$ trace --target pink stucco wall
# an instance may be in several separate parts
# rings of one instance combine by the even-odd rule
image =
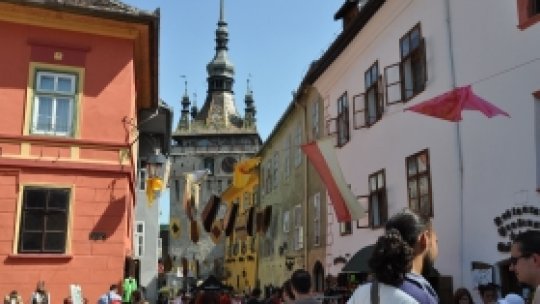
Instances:
[[[95,164],[83,159],[87,156],[94,161],[109,162],[118,161],[118,152],[113,150],[121,146],[128,147],[130,126],[124,124],[124,117],[131,118],[135,116],[135,94],[133,56],[133,41],[121,39],[0,22],[0,67],[0,113],[4,114],[0,122],[0,145],[4,153],[0,160],[0,261],[0,292],[2,297],[15,288],[27,302],[38,280],[44,280],[51,295],[52,303],[59,303],[69,295],[69,284],[80,284],[86,297],[93,303],[113,283],[117,283],[123,278],[125,258],[131,251],[131,219],[134,197],[132,186],[131,166]],[[29,81],[29,65],[32,60],[31,47],[36,41],[47,45],[76,48],[84,51],[84,72],[83,99],[78,101],[81,108],[80,125],[80,138],[57,138],[50,136],[38,141],[23,135],[27,88]],[[68,250],[64,256],[31,257],[18,254],[14,249],[16,240],[17,210],[21,195],[20,186],[37,184],[59,185],[73,188],[70,212]],[[80,163],[76,159],[66,160],[71,157],[70,149],[73,145],[80,148]],[[106,240],[90,240],[89,236],[92,231],[105,232]],[[29,155],[22,155],[21,143],[30,143]],[[10,159],[6,154],[17,155]]]

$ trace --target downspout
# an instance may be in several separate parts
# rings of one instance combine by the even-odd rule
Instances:
[[[304,269],[310,272],[307,268],[309,260],[308,259],[308,221],[309,214],[308,209],[309,204],[308,189],[308,181],[307,179],[308,175],[308,171],[307,160],[303,162],[304,173],[303,180],[304,205],[303,212],[304,210],[303,223],[303,232],[302,230],[303,238],[303,243]],[[307,140],[308,135],[307,120],[307,111],[306,106],[299,103],[298,98],[303,95],[303,91],[307,88],[301,86],[297,95],[295,95],[294,100],[295,106],[302,109],[303,115],[303,119],[302,123],[303,127],[303,132]]]
[[[460,232],[460,253],[459,257],[461,266],[460,271],[460,284],[463,285],[464,275],[463,276],[464,268],[464,214],[465,216],[464,207],[464,193],[463,189],[464,185],[464,168],[463,153],[461,133],[461,124],[458,120],[456,123],[456,140],[458,156],[459,176],[459,183],[458,187],[460,212],[460,218],[459,222]],[[453,41],[451,15],[450,0],[445,0],[445,8],[448,38],[449,60],[451,88],[456,89],[456,77],[455,64],[453,50]]]

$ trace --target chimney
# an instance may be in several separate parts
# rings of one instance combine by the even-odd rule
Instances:
[[[359,7],[360,3],[363,3],[367,1],[359,0],[346,0],[345,2],[335,14],[334,16],[334,20],[337,20],[342,19],[343,25],[343,29],[346,29],[355,19],[359,13],[360,11]]]

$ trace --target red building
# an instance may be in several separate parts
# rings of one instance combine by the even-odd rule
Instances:
[[[80,284],[85,295],[92,303],[113,283],[119,282],[124,276],[126,261],[132,254],[132,225],[134,213],[137,161],[139,146],[137,130],[138,113],[158,108],[157,76],[159,14],[140,11],[114,0],[12,1],[0,0],[0,112],[4,116],[0,120],[0,260],[0,293],[6,294],[15,288],[27,300],[39,280],[43,280],[51,294],[51,303],[59,303],[68,296],[70,284]]]

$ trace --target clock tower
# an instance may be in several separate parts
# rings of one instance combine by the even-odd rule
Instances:
[[[213,196],[218,197],[231,184],[234,167],[237,162],[255,155],[262,144],[255,121],[255,108],[252,90],[248,87],[246,97],[246,112],[244,118],[240,115],[236,107],[233,87],[235,70],[232,62],[229,58],[228,47],[229,34],[225,14],[224,0],[220,0],[219,17],[215,34],[215,55],[207,65],[207,95],[201,109],[196,108],[195,99],[191,111],[191,118],[187,115],[190,103],[187,90],[182,101],[182,114],[177,128],[173,133],[173,143],[171,151],[171,175],[169,180],[170,192],[170,223],[174,223],[174,234],[170,232],[169,255],[175,272],[182,271],[187,276],[196,279],[203,279],[212,274],[218,277],[222,276],[224,257],[224,233],[217,237],[206,230],[202,220],[206,204],[214,201]],[[190,189],[192,200],[186,205],[186,177],[189,173],[206,169],[208,173],[195,181]],[[224,204],[220,203],[214,225],[219,226],[220,219],[224,219],[226,208]]]

